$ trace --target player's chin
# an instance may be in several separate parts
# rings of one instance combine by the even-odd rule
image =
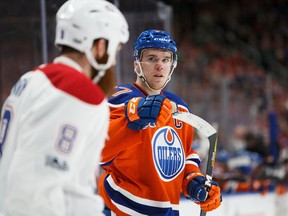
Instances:
[[[161,90],[163,88],[164,82],[160,82],[158,83],[152,83],[154,84],[150,86],[154,89]]]
[[[156,86],[160,87],[164,85],[166,80],[167,79],[161,78],[157,79],[156,79],[154,83]]]

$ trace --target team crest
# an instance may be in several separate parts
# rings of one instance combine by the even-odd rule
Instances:
[[[167,182],[172,180],[183,170],[185,161],[183,147],[180,139],[178,135],[175,130],[171,127],[167,126],[168,127],[163,127],[157,130],[153,136],[152,141],[153,155],[154,163],[159,175],[163,181]]]

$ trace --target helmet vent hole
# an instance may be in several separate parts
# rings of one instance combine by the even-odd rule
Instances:
[[[81,44],[82,42],[82,41],[76,38],[74,38],[73,41],[78,44]]]
[[[62,28],[61,33],[60,35],[62,36],[60,36],[62,40],[64,37],[64,30]]]
[[[92,10],[88,12],[92,15],[92,16],[97,14],[98,13],[102,11],[96,10]]]
[[[73,24],[73,27],[77,29],[81,29],[79,28],[81,27],[75,24]]]

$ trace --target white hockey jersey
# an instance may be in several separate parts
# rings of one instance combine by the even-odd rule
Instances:
[[[97,171],[101,152],[108,129],[109,117],[109,111],[108,104],[101,89],[82,73],[80,66],[70,59],[58,56],[52,64],[43,65],[30,72],[24,74],[12,89],[10,95],[5,102],[2,108],[1,119],[0,144],[0,214],[12,216],[91,216],[101,215],[104,207],[103,201],[95,192],[95,175]]]

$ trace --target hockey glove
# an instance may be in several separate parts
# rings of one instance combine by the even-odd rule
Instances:
[[[170,100],[159,94],[157,95],[150,95],[146,97],[137,97],[131,99],[125,103],[125,115],[128,121],[128,128],[135,130],[141,130],[150,124],[152,125],[163,126],[168,122],[172,114],[172,106]]]
[[[211,184],[211,189],[210,187],[207,199],[203,202],[197,203],[201,206],[199,207],[206,212],[212,211],[220,206],[222,201],[222,197],[221,193],[220,188],[216,182],[214,181],[212,181]]]
[[[189,173],[191,174],[187,175],[183,182],[182,188],[183,194],[191,199],[195,202],[200,205],[201,209],[207,212],[213,210],[217,208],[221,205],[222,197],[220,190],[220,188],[216,182],[212,180],[212,181],[207,180],[207,179],[203,174],[199,173]]]

